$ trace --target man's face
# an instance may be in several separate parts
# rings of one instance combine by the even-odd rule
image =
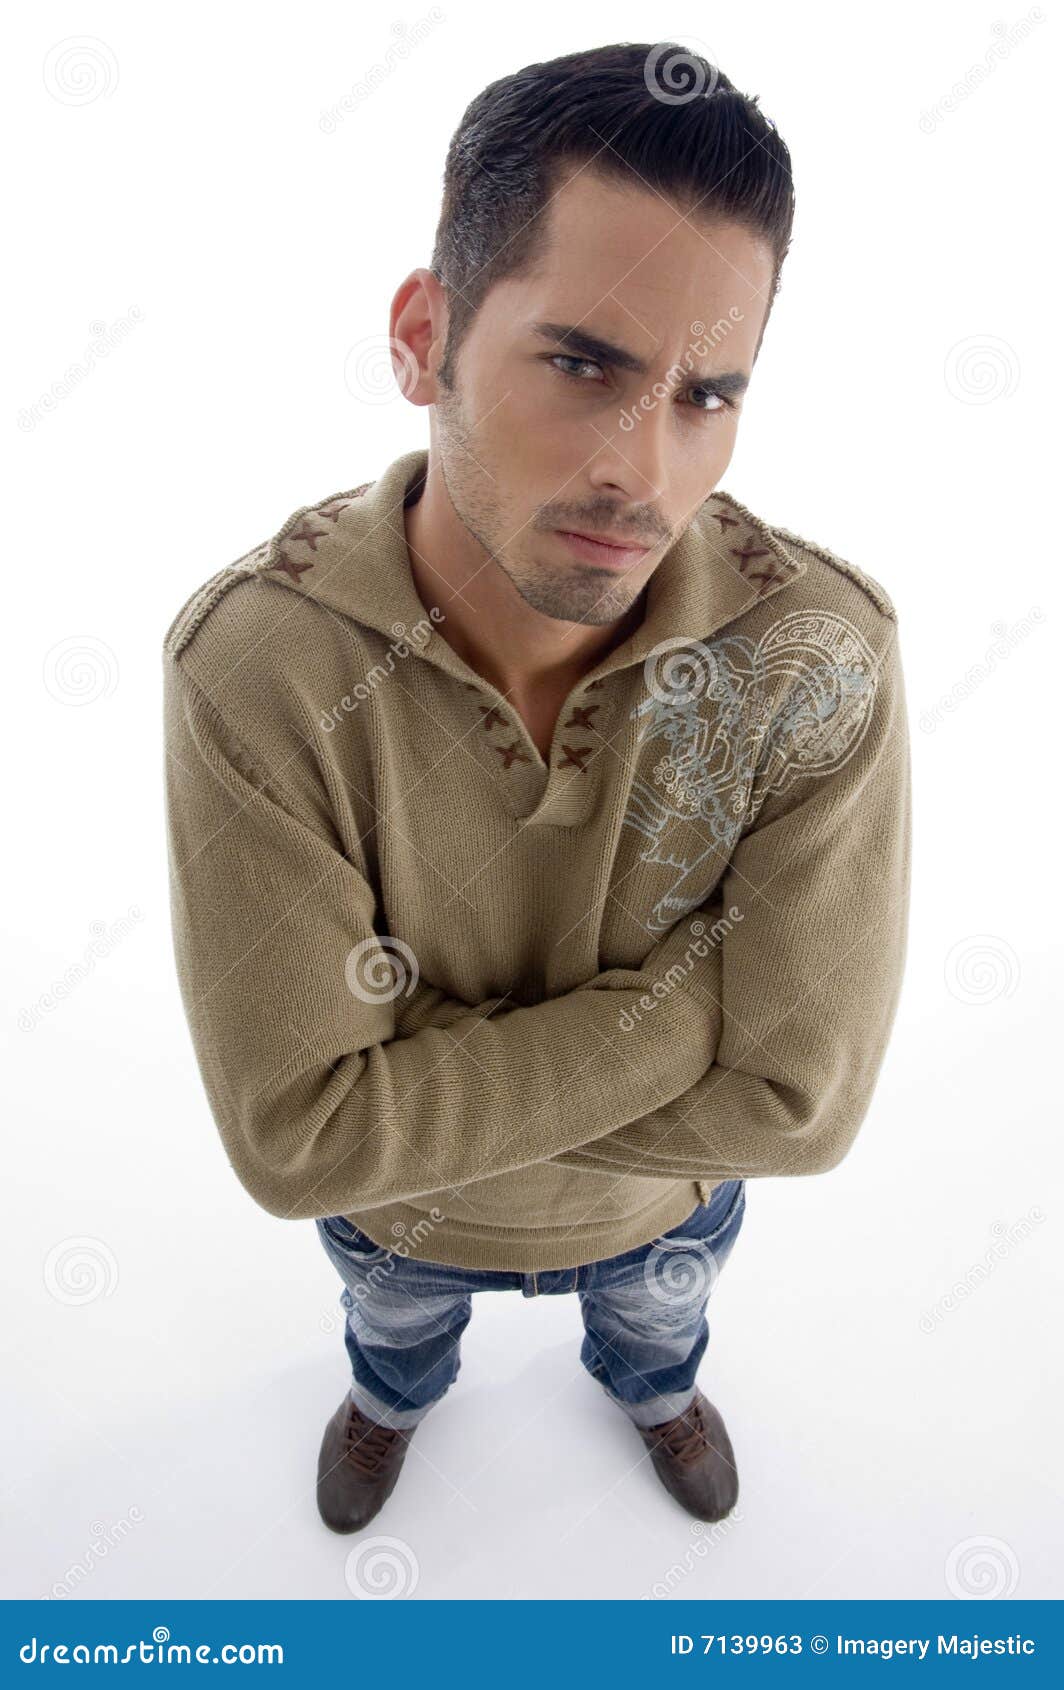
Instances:
[[[453,389],[440,386],[433,415],[433,439],[454,511],[531,606],[550,618],[588,624],[613,623],[630,608],[659,562],[721,479],[733,452],[744,380],[749,378],[768,306],[773,270],[769,247],[733,223],[703,222],[649,191],[608,182],[588,167],[569,178],[551,201],[549,238],[532,274],[504,279],[490,289],[457,352]],[[563,531],[604,534],[647,551],[604,554],[563,538]],[[624,358],[580,345],[576,332],[617,349]],[[714,378],[737,377],[717,390]]]

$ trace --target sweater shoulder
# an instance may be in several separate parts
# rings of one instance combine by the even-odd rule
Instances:
[[[286,538],[310,516],[328,517],[334,524],[341,510],[365,493],[372,483],[364,482],[354,488],[332,493],[313,504],[300,506],[290,513],[280,528],[224,568],[218,570],[192,591],[177,611],[165,633],[162,647],[167,658],[179,659],[207,621],[218,622],[218,607],[228,601],[227,609],[235,612],[235,620],[245,626],[248,618],[257,618],[269,626],[278,618],[280,602],[286,600],[284,611],[287,620],[293,613],[291,597],[283,592],[278,600],[278,583],[267,573],[285,565],[283,549]]]
[[[323,616],[314,601],[290,592],[263,569],[270,560],[270,540],[209,577],[184,600],[163,639],[163,662],[174,690],[167,689],[168,708],[181,711],[185,693],[198,694],[213,714],[217,728],[240,743],[261,772],[284,769],[288,789],[306,784],[309,802],[319,802],[320,771],[315,773],[317,761],[326,755],[329,742],[315,732],[316,701],[333,698],[344,668],[336,649],[340,634],[337,620]]]
[[[353,731],[344,737],[345,771],[336,770],[340,746],[321,725],[321,712],[349,690],[360,659],[352,640],[355,625],[323,612],[314,600],[294,593],[259,567],[268,557],[268,543],[207,578],[181,605],[163,640],[165,734],[168,746],[191,713],[249,782],[333,847],[359,854],[349,840],[363,837],[371,819],[363,810],[361,792],[370,754],[366,713],[352,714]],[[339,818],[340,808],[355,818],[345,831]]]
[[[240,612],[244,612],[246,600],[248,613],[254,614],[253,605],[261,604],[261,570],[268,558],[271,542],[267,540],[229,565],[215,572],[191,592],[181,605],[168,626],[163,639],[163,652],[166,657],[176,660],[180,658],[201,628],[224,600],[238,588],[242,589],[237,595]]]
[[[732,495],[718,488],[713,499],[725,499],[746,522],[768,536],[775,546],[806,565],[807,587],[817,589],[817,581],[824,582],[824,571],[833,571],[838,589],[838,576],[842,576],[860,590],[861,598],[877,609],[877,618],[897,623],[898,613],[883,583],[831,549],[755,514]]]
[[[851,581],[887,622],[897,623],[898,617],[896,607],[886,589],[875,577],[823,545],[805,538],[781,526],[763,524],[777,540],[800,554],[814,577],[817,571],[829,569]]]

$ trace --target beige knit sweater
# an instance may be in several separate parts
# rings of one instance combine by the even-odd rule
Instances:
[[[420,491],[428,454],[405,452],[373,482],[294,512],[274,536],[193,591],[166,632],[163,655],[167,817],[176,969],[206,1098],[236,1176],[262,1208],[287,1219],[343,1214],[380,1244],[426,1260],[520,1272],[573,1266],[630,1250],[677,1226],[720,1180],[823,1173],[845,1156],[868,1109],[894,1019],[905,964],[910,872],[910,759],[896,611],[881,587],[863,572],[714,492],[649,580],[644,623],[586,674],[562,707],[547,763],[511,704],[454,652],[412,583],[402,511]]]

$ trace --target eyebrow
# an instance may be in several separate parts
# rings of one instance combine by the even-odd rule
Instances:
[[[629,350],[577,326],[551,322],[538,322],[531,325],[533,333],[541,339],[564,348],[573,355],[591,359],[612,368],[630,371],[642,375],[649,374],[649,367],[644,360]],[[726,395],[741,395],[749,385],[749,376],[740,371],[713,372],[693,369],[689,372],[691,381]]]

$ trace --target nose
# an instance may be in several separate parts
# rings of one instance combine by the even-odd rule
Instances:
[[[589,468],[589,478],[594,488],[633,503],[660,509],[666,492],[667,432],[670,420],[670,398],[658,401],[649,409],[639,406],[617,409],[608,417],[608,427],[595,425],[598,447]],[[650,534],[640,537],[653,544]]]

